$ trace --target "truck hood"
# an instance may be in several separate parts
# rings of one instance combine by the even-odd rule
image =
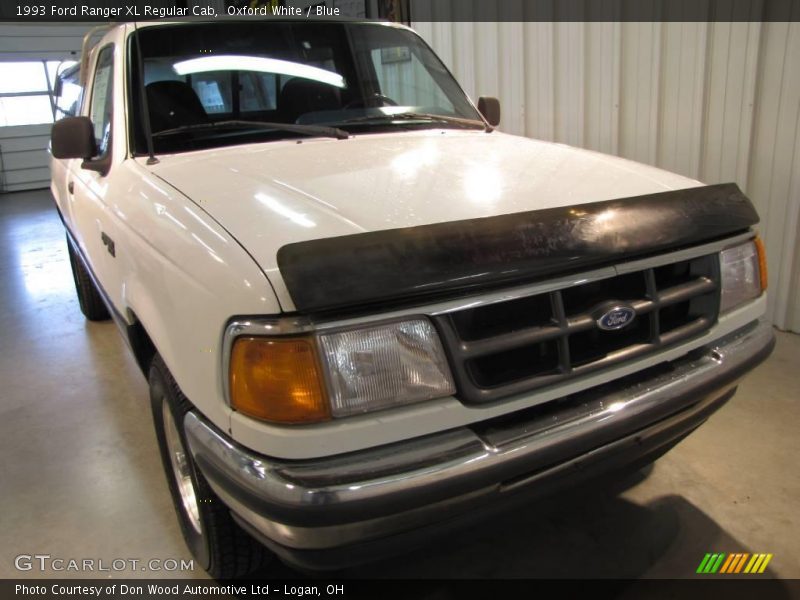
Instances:
[[[277,251],[287,244],[315,239],[582,204],[699,186],[700,182],[628,160],[563,145],[503,134],[452,130],[427,130],[419,132],[360,135],[347,140],[320,139],[248,145],[166,156],[149,169],[207,211],[251,254],[270,280],[284,311],[296,309],[278,268]]]

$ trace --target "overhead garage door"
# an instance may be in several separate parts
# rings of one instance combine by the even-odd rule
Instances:
[[[0,191],[6,192],[49,187],[49,156],[47,149],[49,139],[51,124],[4,127],[0,128]]]

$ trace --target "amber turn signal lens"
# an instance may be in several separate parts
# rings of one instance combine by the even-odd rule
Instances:
[[[301,338],[267,338],[243,337],[236,340],[232,351],[230,365],[230,395],[232,408],[244,414],[263,420],[282,423],[306,423],[330,420],[330,410],[323,391],[322,379],[314,346],[310,340]]]
[[[768,284],[768,273],[765,247],[763,241],[760,237],[756,237],[754,241],[757,250],[759,265],[761,291],[766,291]]]

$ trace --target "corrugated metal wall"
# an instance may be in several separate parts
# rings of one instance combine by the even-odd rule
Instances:
[[[735,181],[757,205],[762,221],[759,227],[768,247],[770,278],[770,315],[778,327],[800,332],[800,132],[800,22],[705,23],[687,22],[530,22],[520,23],[470,22],[456,23],[415,21],[412,25],[447,63],[474,101],[480,95],[498,95],[503,105],[502,131],[594,149],[654,165],[711,183]],[[428,3],[413,3],[412,16],[423,20]],[[795,2],[793,11],[800,12],[800,2]]]

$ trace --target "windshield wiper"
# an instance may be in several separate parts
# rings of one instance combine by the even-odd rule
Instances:
[[[480,120],[441,115],[431,113],[409,112],[401,112],[403,113],[372,115],[349,119],[339,122],[341,125],[359,123],[366,123],[378,121],[409,120],[422,120],[446,123],[475,128],[479,127],[488,133],[495,129],[486,123]]]
[[[351,135],[346,131],[336,127],[273,122],[269,122],[242,120],[225,120],[225,121],[191,124],[152,133],[153,138],[172,135],[186,132],[208,130],[227,127],[235,127],[292,132],[311,136],[328,137],[338,139],[348,139]]]

